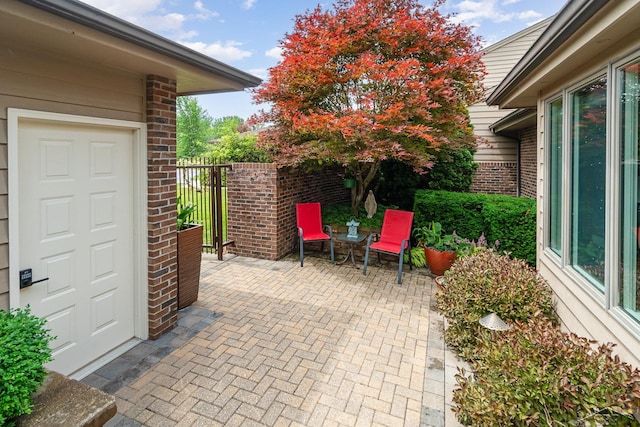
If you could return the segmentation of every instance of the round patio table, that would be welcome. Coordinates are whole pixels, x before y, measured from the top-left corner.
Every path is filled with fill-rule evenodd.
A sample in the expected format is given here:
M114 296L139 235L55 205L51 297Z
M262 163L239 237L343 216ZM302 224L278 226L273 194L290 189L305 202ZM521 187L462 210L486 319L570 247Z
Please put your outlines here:
M359 233L354 237L350 237L345 233L339 233L335 238L336 241L344 242L348 244L348 253L342 261L335 263L338 265L344 264L350 257L352 263L355 268L360 268L356 264L354 254L354 246L363 242L367 238L366 234Z

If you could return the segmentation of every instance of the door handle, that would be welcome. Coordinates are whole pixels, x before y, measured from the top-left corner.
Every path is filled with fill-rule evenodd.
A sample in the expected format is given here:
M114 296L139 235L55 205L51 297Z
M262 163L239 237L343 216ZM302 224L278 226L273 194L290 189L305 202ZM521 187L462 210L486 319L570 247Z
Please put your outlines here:
M20 279L20 289L21 289L32 286L34 284L49 280L49 278L48 277L34 281L32 279L32 271L31 267L26 269L22 270L19 271Z

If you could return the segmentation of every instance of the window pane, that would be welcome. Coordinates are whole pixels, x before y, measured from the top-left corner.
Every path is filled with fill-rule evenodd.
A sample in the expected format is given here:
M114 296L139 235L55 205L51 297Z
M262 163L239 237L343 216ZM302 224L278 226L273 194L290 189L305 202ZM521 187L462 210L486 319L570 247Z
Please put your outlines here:
M619 303L622 308L634 317L640 319L640 287L638 283L638 243L640 239L640 233L638 229L638 204L639 178L638 174L639 130L639 107L640 100L639 75L640 63L634 63L620 69L617 73L619 91L619 117L618 121L620 139L621 167L621 221L620 252L623 267L619 279Z
M606 77L602 77L572 94L571 99L572 188L571 201L571 264L603 292L604 290L605 227L606 131Z
M562 99L559 99L549 104L548 111L548 118L549 124L547 133L548 143L548 166L549 170L548 179L548 194L547 196L549 201L547 217L547 225L549 232L547 246L557 254L561 255L562 190Z

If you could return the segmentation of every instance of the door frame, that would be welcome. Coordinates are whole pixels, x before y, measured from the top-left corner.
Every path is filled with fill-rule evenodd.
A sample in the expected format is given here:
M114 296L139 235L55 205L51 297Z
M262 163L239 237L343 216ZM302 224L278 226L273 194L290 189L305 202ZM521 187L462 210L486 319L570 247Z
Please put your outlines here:
M19 267L19 191L18 132L21 120L35 120L132 130L133 143L133 218L133 231L134 255L133 259L134 289L134 336L141 339L148 339L148 254L147 179L147 149L146 124L137 122L21 109L7 108L8 152L7 158L8 166L9 261L9 303L11 308L20 308Z

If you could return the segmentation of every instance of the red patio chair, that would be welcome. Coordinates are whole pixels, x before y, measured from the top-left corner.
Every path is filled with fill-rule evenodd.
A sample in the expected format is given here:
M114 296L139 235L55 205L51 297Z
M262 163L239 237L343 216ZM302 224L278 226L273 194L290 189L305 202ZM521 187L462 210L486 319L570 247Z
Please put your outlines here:
M310 242L321 241L323 246L326 240L330 242L331 263L334 263L334 244L332 234L332 229L329 225L324 226L330 234L326 234L323 230L320 202L302 203L296 205L297 231L299 238L300 262L303 268L304 255L303 242ZM321 245L321 251L323 247Z
M403 259L405 250L411 251L410 239L413 216L413 212L388 209L385 211L380 236L376 233L371 233L368 238L367 243L364 261L363 275L366 275L369 254L370 250L378 252L378 260L380 253L389 254L399 256L398 279L398 284L401 284L403 267ZM409 264L411 270L412 268L411 257L409 257ZM376 237L376 241L372 240Z

